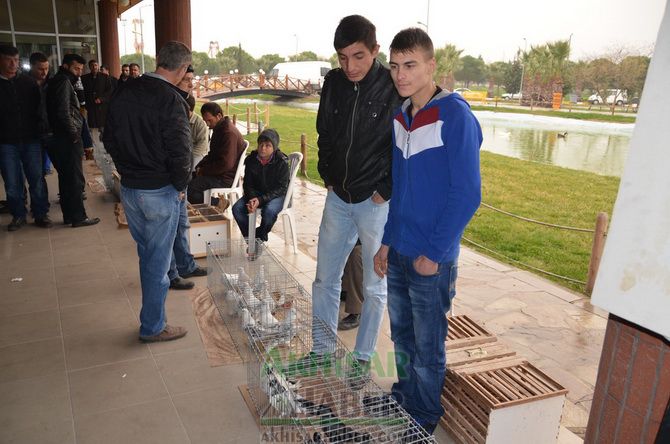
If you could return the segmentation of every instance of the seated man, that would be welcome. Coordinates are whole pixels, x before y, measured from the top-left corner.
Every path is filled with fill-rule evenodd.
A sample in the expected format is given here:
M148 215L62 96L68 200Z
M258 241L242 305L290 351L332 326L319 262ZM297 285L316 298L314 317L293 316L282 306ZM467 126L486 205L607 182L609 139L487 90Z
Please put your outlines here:
M210 142L210 152L195 166L195 176L189 185L188 194L188 200L193 204L204 203L204 191L213 188L226 188L231 186L236 172L238 162L245 148L245 140L227 115L224 118L222 108L215 102L208 102L201 107L201 114L208 127L213 130Z
M279 134L273 129L268 128L261 132L257 140L258 149L250 153L245 160L245 172L243 185L244 193L243 197L236 202L232 209L234 217L244 237L248 237L249 225L248 214L259 208L261 209L261 225L256 231L256 237L264 241L268 241L268 234L271 230L283 205L289 182L289 168L287 156L279 150Z

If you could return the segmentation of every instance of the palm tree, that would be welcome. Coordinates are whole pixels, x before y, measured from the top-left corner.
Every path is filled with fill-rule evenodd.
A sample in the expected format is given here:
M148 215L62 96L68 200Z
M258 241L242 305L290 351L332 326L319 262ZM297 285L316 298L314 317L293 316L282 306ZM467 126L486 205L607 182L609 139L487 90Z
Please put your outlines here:
M435 79L439 84L453 83L453 72L461 68L461 63L460 56L463 51L456 48L455 45L447 44L443 47L435 50L436 68L435 75ZM446 80L448 78L452 80L450 82Z

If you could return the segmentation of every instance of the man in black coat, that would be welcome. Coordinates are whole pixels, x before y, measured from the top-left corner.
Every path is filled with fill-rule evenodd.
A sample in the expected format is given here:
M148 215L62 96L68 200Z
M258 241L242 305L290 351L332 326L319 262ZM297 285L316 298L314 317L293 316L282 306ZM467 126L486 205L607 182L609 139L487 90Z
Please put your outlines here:
M107 104L112 92L112 84L109 76L100 72L99 65L96 60L90 60L88 64L89 65L90 73L81 76L85 97L85 105L87 112L87 118L90 129L103 129L106 117Z
M13 217L8 227L8 231L16 231L26 223L24 177L28 180L32 214L36 225L45 228L52 227L48 215L49 208L47 187L42 172L42 146L39 140L45 131L45 126L41 106L41 96L39 86L28 74L18 74L19 56L17 48L3 44L0 48L0 171L3 177L9 210Z
M261 209L261 223L256 232L256 237L264 241L268 241L268 235L276 221L279 213L282 209L289 182L289 169L287 156L279 150L279 135L274 129L268 128L261 132L257 139L258 149L250 153L245 160L245 172L243 185L244 196L236 202L232 209L233 214L243 236L248 238L249 224L248 214Z
M174 87L183 77L192 57L190 48L179 42L168 42L158 53L156 71L128 82L114 94L110 101L103 139L105 148L112 158L121 177L121 198L131 234L137 244L142 292L139 338L143 343L174 340L186 336L186 329L166 324L165 301L170 283L168 274L180 213L192 167L191 154L191 136L186 103Z
M82 166L83 147L82 136L83 118L80 111L80 104L73 86L81 74L85 61L79 54L68 54L63 57L63 62L57 74L48 82L46 100L47 112L53 135L48 147L48 153L58 173L60 200L64 223L77 227L89 226L99 223L100 218L88 218L84 205L82 193L85 182Z

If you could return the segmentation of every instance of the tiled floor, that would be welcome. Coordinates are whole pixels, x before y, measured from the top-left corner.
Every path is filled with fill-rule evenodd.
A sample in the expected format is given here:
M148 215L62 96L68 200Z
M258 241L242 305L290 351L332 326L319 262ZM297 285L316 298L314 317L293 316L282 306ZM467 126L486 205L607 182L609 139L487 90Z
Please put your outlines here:
M0 443L202 443L259 442L258 430L236 387L247 380L243 365L210 368L200 339L187 292L171 291L166 302L170 323L185 326L190 332L184 339L162 344L143 345L137 341L138 317L141 301L135 245L126 229L119 229L113 216L113 199L110 194L89 192L86 204L89 216L101 216L102 222L96 226L74 229L58 224L48 231L29 225L14 233L7 233L8 214L0 218ZM563 425L578 430L586 425L605 324L604 315L582 298L534 276L463 249L456 310L484 323L507 343L571 390L564 410ZM323 188L303 183L296 194L295 207L301 254L296 255L282 243L280 222L269 244L299 281L310 291L315 270L316 238L324 197ZM388 320L384 320L378 346L379 355L387 357L392 350ZM386 388L394 381L392 376L378 375L377 381ZM355 330L341 334L346 344L353 345ZM62 218L57 204L53 204L50 216L57 222ZM57 184L55 176L48 176L53 201ZM574 442L574 436L562 429L561 442ZM439 442L451 442L444 432L438 429ZM196 286L204 289L207 278L195 278ZM385 373L393 368L381 359Z

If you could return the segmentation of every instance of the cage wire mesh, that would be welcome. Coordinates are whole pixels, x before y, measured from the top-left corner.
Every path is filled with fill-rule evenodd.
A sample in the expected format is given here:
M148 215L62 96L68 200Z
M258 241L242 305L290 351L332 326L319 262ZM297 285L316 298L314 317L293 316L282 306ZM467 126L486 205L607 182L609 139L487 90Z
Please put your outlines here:
M320 319L312 317L310 296L280 263L278 259L259 242L255 243L255 252L250 254L246 240L211 242L208 247L208 284L216 305L247 368L247 394L260 419L262 437L270 437L273 442L328 443L363 442L373 443L381 442L431 443L435 441L400 406L372 381L367 371L341 341ZM314 353L316 343L321 354Z

